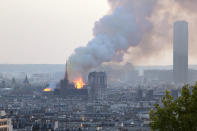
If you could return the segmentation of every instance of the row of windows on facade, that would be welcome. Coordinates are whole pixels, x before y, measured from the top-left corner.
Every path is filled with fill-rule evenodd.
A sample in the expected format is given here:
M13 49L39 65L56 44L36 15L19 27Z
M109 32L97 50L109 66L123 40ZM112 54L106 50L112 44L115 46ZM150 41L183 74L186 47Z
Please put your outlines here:
M7 125L7 121L3 121L5 122L0 122L0 126ZM0 129L0 131L1 131L1 130Z

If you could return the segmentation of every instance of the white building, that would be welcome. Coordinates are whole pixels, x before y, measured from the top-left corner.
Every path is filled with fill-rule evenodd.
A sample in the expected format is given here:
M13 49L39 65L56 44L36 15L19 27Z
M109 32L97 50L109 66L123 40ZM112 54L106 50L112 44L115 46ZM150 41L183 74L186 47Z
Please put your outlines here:
M13 127L11 121L11 119L7 118L0 118L0 131L13 131Z

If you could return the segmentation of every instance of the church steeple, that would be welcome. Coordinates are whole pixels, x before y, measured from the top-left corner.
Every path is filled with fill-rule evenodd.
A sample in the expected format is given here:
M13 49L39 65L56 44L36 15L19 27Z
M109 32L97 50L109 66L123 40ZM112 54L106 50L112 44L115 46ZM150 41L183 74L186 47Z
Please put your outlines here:
M27 75L26 76L24 82L23 80L24 87L30 87L30 85Z
M68 82L69 81L68 70L68 61L66 61L66 67L65 74L65 78Z
M23 83L25 84L29 84L29 81L27 76L27 74Z

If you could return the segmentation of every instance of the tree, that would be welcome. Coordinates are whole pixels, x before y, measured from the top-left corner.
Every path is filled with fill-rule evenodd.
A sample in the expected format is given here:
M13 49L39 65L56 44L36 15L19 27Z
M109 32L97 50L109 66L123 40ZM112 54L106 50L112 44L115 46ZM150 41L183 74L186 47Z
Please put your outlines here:
M181 96L176 99L173 98L173 96L171 96L169 91L166 91L166 95L162 98L162 106L160 106L157 104L155 104L155 108L150 110L150 117L151 121L150 126L152 130L153 131L197 131L197 82L196 85L190 87L187 85L186 85L182 88L181 95Z

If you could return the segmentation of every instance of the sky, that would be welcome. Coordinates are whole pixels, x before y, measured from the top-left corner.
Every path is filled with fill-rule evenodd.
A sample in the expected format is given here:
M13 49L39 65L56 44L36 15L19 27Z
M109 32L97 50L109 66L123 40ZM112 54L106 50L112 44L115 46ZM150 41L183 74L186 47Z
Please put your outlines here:
M152 28L144 35L138 46L129 48L124 55L124 62L129 62L135 65L172 65L172 54L173 32L173 23L178 20L184 20L189 22L189 64L197 64L196 58L197 56L196 48L197 36L196 38L197 30L197 16L196 12L197 0L149 0L149 1L143 0L105 0L0 0L0 64L65 64L66 60L73 54L75 49L82 46L86 46L88 42L94 39L93 33L93 29L95 26L95 22L102 20L103 16L110 14L115 6L117 1L122 2L126 1L132 2L133 6L139 7L139 2L145 2L141 6L146 8L150 6L152 7L152 11L149 17L146 16L142 19L140 13L142 9L133 7L135 12L142 21L145 17L152 24ZM111 4L111 11L108 1L115 4ZM151 1L156 1L152 6L150 2ZM143 23L141 27L143 29Z
M92 30L95 22L109 11L109 7L106 0L1 0L0 3L0 64L64 64L66 60L73 52L75 48L86 45L88 41L92 39Z

